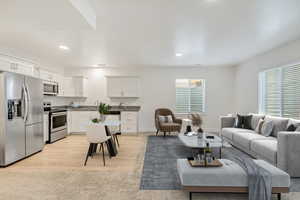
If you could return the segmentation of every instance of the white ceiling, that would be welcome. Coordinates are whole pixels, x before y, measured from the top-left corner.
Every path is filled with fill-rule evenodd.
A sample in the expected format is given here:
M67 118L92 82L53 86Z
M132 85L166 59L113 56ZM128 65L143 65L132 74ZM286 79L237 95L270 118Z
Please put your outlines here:
M97 14L97 28L93 29L88 24L70 4L67 0L0 0L0 48L10 49L14 52L20 52L40 60L44 60L68 67L85 67L97 64L105 64L112 66L191 66L199 64L205 66L224 66L237 64L253 56L264 52L300 37L300 0L294 0L90 0ZM71 50L66 52L62 51L57 47L62 44L69 46ZM183 57L176 57L175 53L183 53Z

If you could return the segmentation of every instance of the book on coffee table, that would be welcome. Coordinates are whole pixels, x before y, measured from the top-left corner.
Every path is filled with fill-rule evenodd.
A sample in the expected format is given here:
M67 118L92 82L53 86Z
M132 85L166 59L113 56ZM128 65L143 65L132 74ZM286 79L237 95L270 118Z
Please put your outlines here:
M194 158L187 158L187 159L189 163L192 167L222 167L223 165L218 159L214 160L213 159L211 163L201 162L194 160Z

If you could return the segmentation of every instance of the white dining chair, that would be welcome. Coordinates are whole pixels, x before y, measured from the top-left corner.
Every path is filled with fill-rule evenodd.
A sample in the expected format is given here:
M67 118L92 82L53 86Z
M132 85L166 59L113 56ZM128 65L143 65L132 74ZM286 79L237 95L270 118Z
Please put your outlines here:
M87 134L86 132L88 143L89 141L89 148L86 157L84 165L85 167L89 156L91 156L92 157L95 152L96 154L97 149L97 145L100 144L100 153L102 150L103 160L104 167L105 165L104 144L105 143L108 150L108 145L107 141L111 138L111 136L107 136L104 124L99 123L99 124L92 123L88 125L87 130Z

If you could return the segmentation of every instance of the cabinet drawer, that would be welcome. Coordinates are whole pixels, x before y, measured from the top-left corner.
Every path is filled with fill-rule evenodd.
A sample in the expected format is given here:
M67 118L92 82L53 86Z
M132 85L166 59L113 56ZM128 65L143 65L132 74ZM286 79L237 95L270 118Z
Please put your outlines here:
M123 133L136 133L137 131L137 127L135 126L122 126L121 131Z

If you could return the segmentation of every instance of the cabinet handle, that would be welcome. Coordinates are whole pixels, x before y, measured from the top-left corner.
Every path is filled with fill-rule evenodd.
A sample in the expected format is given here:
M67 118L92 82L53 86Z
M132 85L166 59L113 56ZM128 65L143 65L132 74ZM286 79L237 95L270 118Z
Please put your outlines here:
M13 70L17 70L18 68L18 64L16 63L12 63L11 66L12 71Z

